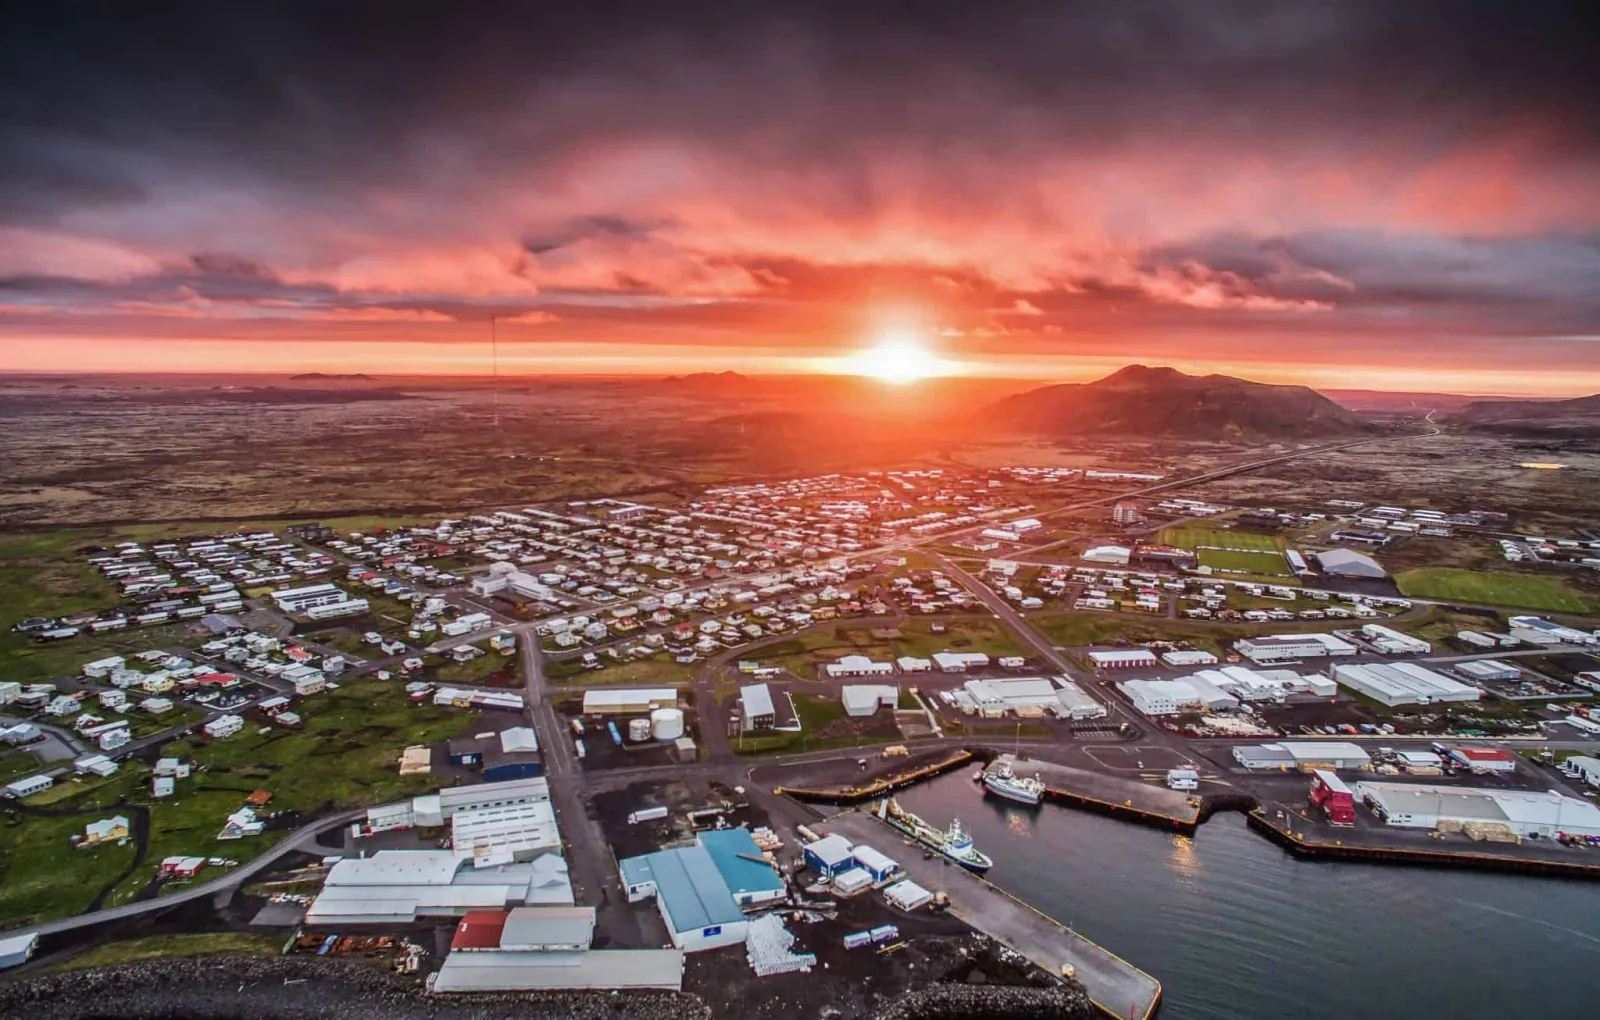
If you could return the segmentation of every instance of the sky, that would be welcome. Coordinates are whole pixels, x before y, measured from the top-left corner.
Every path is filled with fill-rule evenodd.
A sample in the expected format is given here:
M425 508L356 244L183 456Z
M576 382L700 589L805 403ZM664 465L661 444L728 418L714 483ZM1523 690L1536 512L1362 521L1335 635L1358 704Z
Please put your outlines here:
M1600 392L1600 41L1587 3L1291 2L921 3L913 4L308 4L12 4L0 19L0 370L487 372L502 372L846 371L886 336L922 345L942 372L1051 380L1090 378L1133 360L1329 387L1548 395Z

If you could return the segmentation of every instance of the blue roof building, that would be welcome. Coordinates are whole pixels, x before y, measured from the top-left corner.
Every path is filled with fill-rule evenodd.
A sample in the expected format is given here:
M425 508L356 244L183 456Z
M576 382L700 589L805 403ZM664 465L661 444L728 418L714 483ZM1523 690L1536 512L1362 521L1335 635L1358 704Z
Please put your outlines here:
M737 902L742 906L751 906L783 898L787 891L784 881L763 856L747 828L702 831L696 839L706 849Z
M675 947L687 951L712 949L745 941L747 920L707 848L696 846L659 851L618 862L631 902L653 895Z

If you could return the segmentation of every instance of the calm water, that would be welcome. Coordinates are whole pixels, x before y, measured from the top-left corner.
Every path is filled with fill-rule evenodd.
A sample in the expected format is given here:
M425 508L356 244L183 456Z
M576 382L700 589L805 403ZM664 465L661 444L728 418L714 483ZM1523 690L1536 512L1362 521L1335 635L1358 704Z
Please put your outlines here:
M1162 1020L1307 1020L1436 1016L1459 1020L1593 1016L1600 1005L1600 884L1394 867L1299 862L1247 830L1241 814L1218 815L1191 840L1056 806L1032 810L986 798L964 772L906 792L900 802L938 826L957 816L970 826L977 846L996 860L990 879L1156 976L1164 986Z

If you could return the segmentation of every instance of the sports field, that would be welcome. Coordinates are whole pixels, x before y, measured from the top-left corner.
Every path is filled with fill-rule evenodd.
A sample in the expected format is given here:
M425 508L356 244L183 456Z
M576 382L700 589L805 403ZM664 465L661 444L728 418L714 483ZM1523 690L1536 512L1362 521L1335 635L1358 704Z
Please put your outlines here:
M1197 554L1198 564L1215 569L1237 571L1261 575L1289 576L1288 562L1278 551L1242 551L1202 549Z
M1246 550L1259 550L1269 552L1280 552L1284 544L1278 536L1253 532L1223 529L1201 524L1178 524L1161 529L1157 536L1157 542L1175 547L1193 549L1208 546Z
M1556 578L1526 574L1429 567L1404 571L1394 576L1400 591L1406 596L1548 611L1587 614L1600 613L1600 600L1573 590Z

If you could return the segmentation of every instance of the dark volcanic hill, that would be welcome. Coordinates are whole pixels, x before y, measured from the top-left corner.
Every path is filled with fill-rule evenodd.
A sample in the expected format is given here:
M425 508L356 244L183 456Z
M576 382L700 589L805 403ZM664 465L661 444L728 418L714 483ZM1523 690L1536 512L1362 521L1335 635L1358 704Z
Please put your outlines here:
M1491 431L1541 434L1600 435L1600 394L1570 399L1542 401L1536 400L1484 400L1471 402L1449 420L1454 423Z
M1359 417L1308 387L1259 383L1221 375L1191 376L1170 368L1132 365L1093 383L1047 386L1000 400L978 412L977 423L992 430L1052 435L1098 433L1206 439L1288 439L1353 434L1372 428Z

